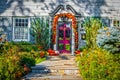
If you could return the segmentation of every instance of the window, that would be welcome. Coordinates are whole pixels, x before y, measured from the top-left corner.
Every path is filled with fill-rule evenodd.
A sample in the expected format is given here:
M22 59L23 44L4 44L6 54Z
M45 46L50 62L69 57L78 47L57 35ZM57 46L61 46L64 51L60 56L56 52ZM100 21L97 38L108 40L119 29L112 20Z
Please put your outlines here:
M120 27L120 20L113 20L113 26L118 27Z
M30 26L29 22L29 18L25 18L17 17L19 18L14 18L13 21L13 40L16 41L29 41L29 26Z

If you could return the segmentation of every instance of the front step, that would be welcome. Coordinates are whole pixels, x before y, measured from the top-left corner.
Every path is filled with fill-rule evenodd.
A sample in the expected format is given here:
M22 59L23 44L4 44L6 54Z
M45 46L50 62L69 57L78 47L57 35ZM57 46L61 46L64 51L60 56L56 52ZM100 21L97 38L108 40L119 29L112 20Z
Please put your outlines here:
M67 56L61 55L63 56L56 56L48 57L48 60L45 61L41 63L36 65L37 66L32 67L32 72L29 74L25 76L24 75L24 80L82 80L80 77L79 70L76 65L74 59L74 57L72 56Z
M32 69L32 73L39 73L43 74L54 73L65 75L78 75L79 74L79 70L76 68L71 69L73 68L69 69L71 68L60 68L62 69L56 68L52 68L50 69L43 69L45 70L37 69Z
M26 76L28 77L23 80L83 80L79 78L81 77L78 76L72 75L67 76L69 75L65 75L55 74L49 74L45 75L41 74L37 73L39 74L33 74L32 72L30 76Z

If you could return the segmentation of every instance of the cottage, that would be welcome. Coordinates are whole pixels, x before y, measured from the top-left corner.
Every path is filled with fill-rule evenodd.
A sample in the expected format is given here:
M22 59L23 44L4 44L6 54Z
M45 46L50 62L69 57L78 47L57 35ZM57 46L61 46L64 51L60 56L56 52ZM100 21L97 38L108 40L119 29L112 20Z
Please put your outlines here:
M49 23L49 34L45 34L48 35L49 35L49 40L48 44L50 45L52 44L54 50L58 50L62 52L71 52L71 54L74 54L75 49L77 49L80 47L85 45L85 37L84 39L85 32L82 26L82 23L86 17L100 17L100 18L104 23L107 26L120 26L120 5L120 0L1 0L0 3L0 36L5 38L9 41L23 41L34 42L34 37L30 34L30 30L32 21L35 17L40 17Z

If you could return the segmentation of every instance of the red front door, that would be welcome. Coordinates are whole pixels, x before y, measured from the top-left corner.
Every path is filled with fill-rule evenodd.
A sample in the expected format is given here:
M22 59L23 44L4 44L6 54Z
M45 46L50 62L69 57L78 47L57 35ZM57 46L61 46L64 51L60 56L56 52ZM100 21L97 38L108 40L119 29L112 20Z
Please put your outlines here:
M60 52L61 53L70 53L70 33L71 31L70 27L66 27L66 24L63 25L59 27L59 30L58 35L59 33L58 38L58 49Z

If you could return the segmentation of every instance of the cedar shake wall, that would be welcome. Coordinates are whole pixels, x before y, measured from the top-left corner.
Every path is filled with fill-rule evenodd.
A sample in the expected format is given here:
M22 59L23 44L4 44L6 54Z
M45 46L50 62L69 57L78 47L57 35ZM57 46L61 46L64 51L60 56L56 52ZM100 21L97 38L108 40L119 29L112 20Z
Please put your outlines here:
M0 36L3 34L7 35L6 36L6 39L9 41L13 40L12 39L12 33L13 35L12 30L12 25L13 27L12 22L12 17L7 17L9 16L5 17L0 17L0 33L1 31Z
M119 17L120 15L120 0L0 0L0 16L32 16L39 15L37 16L45 15L43 16L48 15L50 15L48 14L52 11L60 4L66 5L67 4L71 5L76 11L83 14L83 16L95 16L112 17Z

